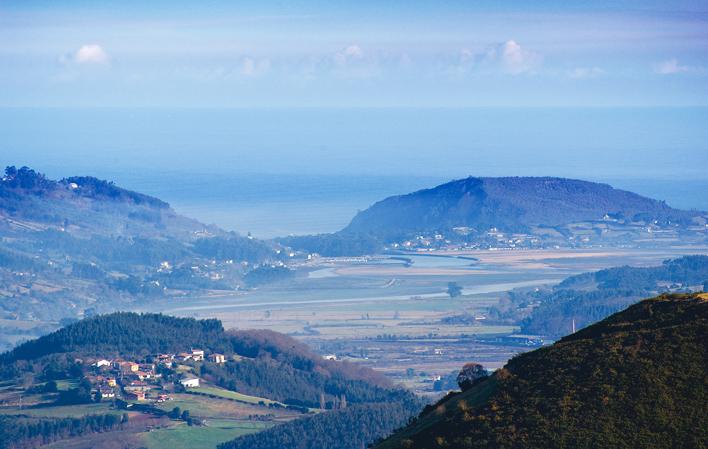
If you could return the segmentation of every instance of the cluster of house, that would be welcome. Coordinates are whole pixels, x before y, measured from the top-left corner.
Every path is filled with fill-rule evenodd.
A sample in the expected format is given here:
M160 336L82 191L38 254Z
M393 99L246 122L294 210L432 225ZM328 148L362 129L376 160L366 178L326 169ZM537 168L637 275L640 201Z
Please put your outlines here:
M214 363L225 363L226 358L223 354L213 353L206 356L204 350L194 349L189 352L184 352L176 354L159 354L153 358L153 363L140 363L119 358L114 360L100 359L91 364L95 372L87 377L103 399L111 399L119 397L126 400L163 402L171 399L163 384L163 376L159 369L160 365L172 369L176 363L185 362L198 362L207 359ZM175 380L185 388L195 388L200 386L200 378L188 375L183 375Z

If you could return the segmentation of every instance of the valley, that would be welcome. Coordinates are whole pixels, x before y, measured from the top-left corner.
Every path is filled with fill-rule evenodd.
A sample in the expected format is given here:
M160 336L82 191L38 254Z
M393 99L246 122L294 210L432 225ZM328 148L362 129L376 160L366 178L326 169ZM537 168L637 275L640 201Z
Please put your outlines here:
M144 310L198 318L217 317L228 327L247 329L267 328L290 335L306 343L323 356L332 356L376 369L420 394L435 397L445 390L437 381L457 371L464 362L474 360L491 369L500 368L513 355L535 348L536 343L511 340L505 337L519 333L518 325L495 321L487 314L509 290L518 289L524 291L558 283L571 275L620 265L643 266L659 265L664 260L692 254L708 253L708 247L674 247L657 249L620 248L478 251L440 251L354 258L350 257L319 257L291 267L298 273L293 279L262 286L252 291L231 293L213 291L209 295L157 302ZM451 298L447 292L449 282L454 282L462 288L461 295ZM472 317L464 320L450 319L461 315Z

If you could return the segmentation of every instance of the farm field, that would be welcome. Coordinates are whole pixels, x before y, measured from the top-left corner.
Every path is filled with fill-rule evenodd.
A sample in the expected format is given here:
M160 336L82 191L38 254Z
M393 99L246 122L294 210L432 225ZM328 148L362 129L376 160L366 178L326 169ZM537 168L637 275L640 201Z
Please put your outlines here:
M215 317L223 321L225 327L245 329L266 328L291 335L305 342L324 355L331 355L373 367L389 375L394 381L413 386L420 393L430 393L431 379L448 374L466 361L477 360L492 368L502 366L511 356L530 348L503 346L488 343L490 337L513 334L518 328L486 323L486 312L509 290L555 284L570 275L621 265L644 266L660 264L665 259L708 252L708 247L684 247L648 249L613 248L581 249L438 251L366 258L321 258L296 267L298 275L292 280L241 292L214 292L210 295L154 304L146 310L199 318ZM469 324L445 323L443 319L461 314L476 316L481 319ZM409 351L424 340L432 355L423 360ZM427 377L410 379L404 374L413 361ZM461 287L461 295L453 298L446 293L450 281ZM477 338L485 338L485 344L480 344Z
M143 441L146 448L151 449L213 449L218 444L243 435L260 431L272 425L267 423L220 419L209 419L204 426L189 426L183 423L138 434L139 438Z

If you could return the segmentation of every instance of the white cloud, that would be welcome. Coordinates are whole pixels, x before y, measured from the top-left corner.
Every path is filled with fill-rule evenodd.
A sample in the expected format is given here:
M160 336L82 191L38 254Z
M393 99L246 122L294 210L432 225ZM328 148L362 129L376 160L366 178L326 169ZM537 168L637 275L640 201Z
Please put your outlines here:
M270 60L264 59L257 60L253 58L249 57L245 57L242 61L240 70L241 74L248 77L252 77L260 75L266 72L270 69Z
M496 64L505 72L513 74L518 74L531 71L541 63L542 59L540 55L524 48L520 44L513 40L509 40L487 50L482 58L482 62L488 64Z
M578 67L568 72L568 77L575 79L579 79L594 78L602 75L606 72L604 70L598 67Z
M72 60L78 64L105 64L109 62L110 58L104 49L99 44L87 44L80 47L73 55Z
M688 72L690 69L689 67L684 65L680 65L677 59L673 58L668 60L663 61L654 65L654 71L659 74L666 75Z
M364 55L363 51L359 45L353 44L346 47L340 51L335 55L335 61L340 65L345 65L351 62L362 59Z

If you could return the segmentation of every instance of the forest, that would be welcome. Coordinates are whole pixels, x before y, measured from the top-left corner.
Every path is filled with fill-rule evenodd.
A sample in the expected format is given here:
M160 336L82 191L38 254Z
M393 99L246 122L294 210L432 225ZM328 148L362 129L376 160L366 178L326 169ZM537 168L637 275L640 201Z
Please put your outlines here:
M490 309L490 319L501 322L520 323L522 332L530 334L560 337L571 332L571 323L574 319L577 329L587 326L629 306L644 298L670 291L690 291L691 288L708 289L708 256L697 255L667 260L659 266L649 267L616 267L569 277L559 284L549 289L519 290L509 292L498 305Z

